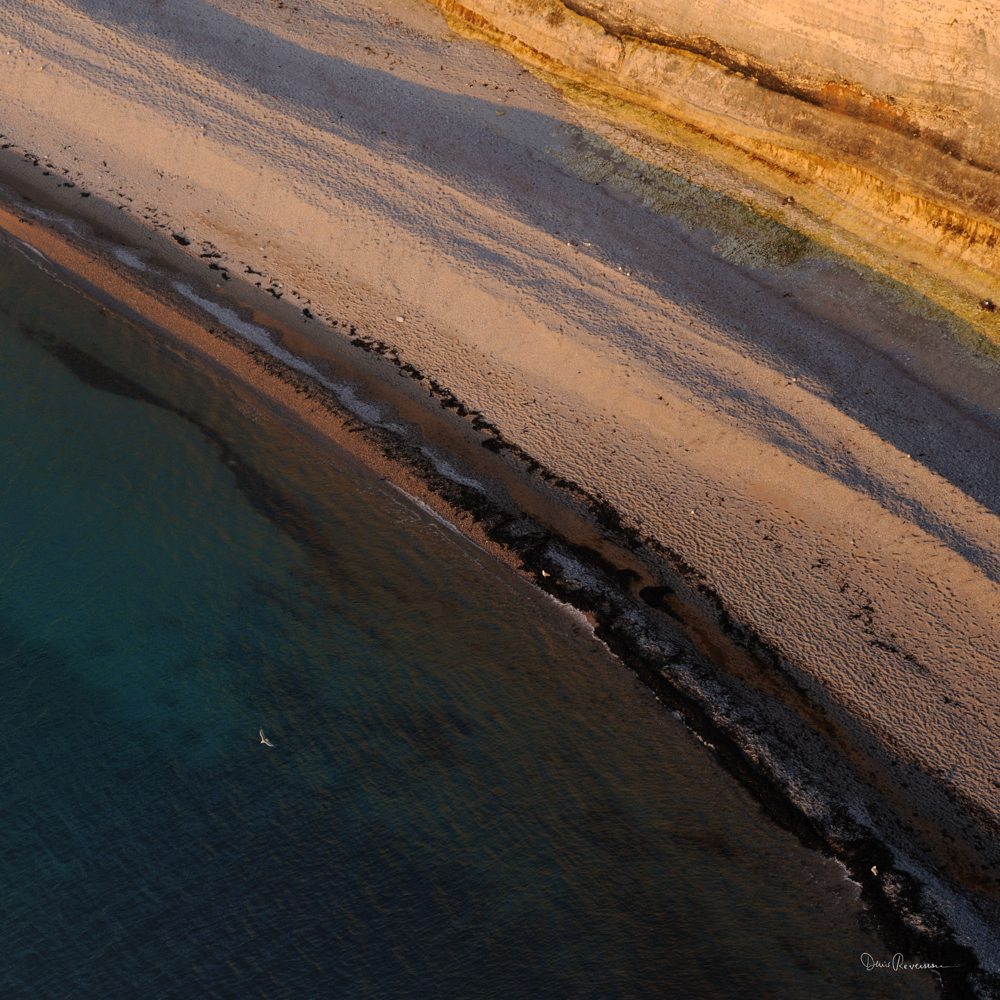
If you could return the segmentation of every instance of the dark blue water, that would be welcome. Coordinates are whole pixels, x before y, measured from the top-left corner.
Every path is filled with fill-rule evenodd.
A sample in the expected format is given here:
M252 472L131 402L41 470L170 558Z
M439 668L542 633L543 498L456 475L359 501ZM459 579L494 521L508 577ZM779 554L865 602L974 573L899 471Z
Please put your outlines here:
M860 952L880 954L841 872L771 826L689 735L596 644L579 622L204 364L112 317L0 247L0 719L5 743L0 765L0 997L121 1000L228 998L823 998L929 996L929 981L912 973L865 973ZM276 747L259 744L261 725Z

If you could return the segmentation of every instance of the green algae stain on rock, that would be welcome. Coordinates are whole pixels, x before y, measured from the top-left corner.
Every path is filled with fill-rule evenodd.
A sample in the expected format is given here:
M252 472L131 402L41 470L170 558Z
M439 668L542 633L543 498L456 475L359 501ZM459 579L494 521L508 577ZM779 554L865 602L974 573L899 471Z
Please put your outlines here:
M574 130L565 150L552 152L587 182L612 186L657 215L678 220L688 227L708 230L718 237L712 251L734 263L753 268L789 266L811 256L826 256L824 249L806 236L724 193L695 183L676 171L662 168L635 156L590 131Z
M877 297L905 313L940 325L945 334L987 358L1000 361L1000 322L996 314L981 308L975 293L933 270L874 244L868 245L802 205L796 198L759 185L711 155L717 139L696 132L662 114L535 68L532 73L558 90L581 115L579 125L565 128L560 146L549 151L582 180L603 185L657 215L706 234L705 249L743 268L792 277L789 269L821 262L850 270L864 281L865 294ZM865 305L854 295L844 305L861 312Z

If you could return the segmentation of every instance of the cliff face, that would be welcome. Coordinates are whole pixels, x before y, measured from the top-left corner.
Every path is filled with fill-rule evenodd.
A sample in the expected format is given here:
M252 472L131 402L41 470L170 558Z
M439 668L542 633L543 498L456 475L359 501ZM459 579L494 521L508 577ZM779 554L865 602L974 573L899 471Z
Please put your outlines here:
M957 311L972 316L979 298L993 294L1000 239L1000 7L957 0L803 0L794 4L780 0L505 0L435 0L451 14L548 72L655 110L716 141L723 159L740 150L742 171L765 190L793 196L801 207L861 239L920 243L967 300ZM896 255L922 256L910 247Z
M885 0L881 2L813 0L790 4L775 0L685 2L681 0L571 0L568 6L620 36L627 35L703 56L730 70L742 73L767 89L913 137L960 158L994 168L1000 162L998 104L1000 77L1000 11L984 3Z

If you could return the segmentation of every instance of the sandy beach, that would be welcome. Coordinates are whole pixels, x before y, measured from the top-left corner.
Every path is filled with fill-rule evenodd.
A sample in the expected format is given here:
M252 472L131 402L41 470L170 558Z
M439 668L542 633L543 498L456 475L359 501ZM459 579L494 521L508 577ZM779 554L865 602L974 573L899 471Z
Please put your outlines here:
M599 633L804 840L842 856L901 949L962 965L954 987L987 996L1000 987L1000 695L996 683L1000 602L1000 367L987 350L974 350L964 326L914 293L721 196L679 183L651 141L562 96L507 54L455 31L435 6L403 0L372 6L329 0L178 0L174 3L50 0L30 5L0 2L0 170L5 206L0 226L82 281L91 294L190 342L358 455L560 598L585 610Z

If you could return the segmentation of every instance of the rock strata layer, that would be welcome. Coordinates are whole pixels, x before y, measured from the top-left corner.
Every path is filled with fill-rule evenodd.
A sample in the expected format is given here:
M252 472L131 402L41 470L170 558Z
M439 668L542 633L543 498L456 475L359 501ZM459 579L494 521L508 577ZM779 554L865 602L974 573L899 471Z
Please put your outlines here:
M791 5L774 0L735 4L719 0L694 5L672 0L434 0L449 14L551 73L659 111L719 145L718 154L728 160L736 149L744 173L766 188L792 195L810 212L860 238L885 242L917 241L938 258L938 269L977 302L991 290L998 264L1000 136L997 10L953 2L923 4L908 0L888 0L878 4L813 2Z

